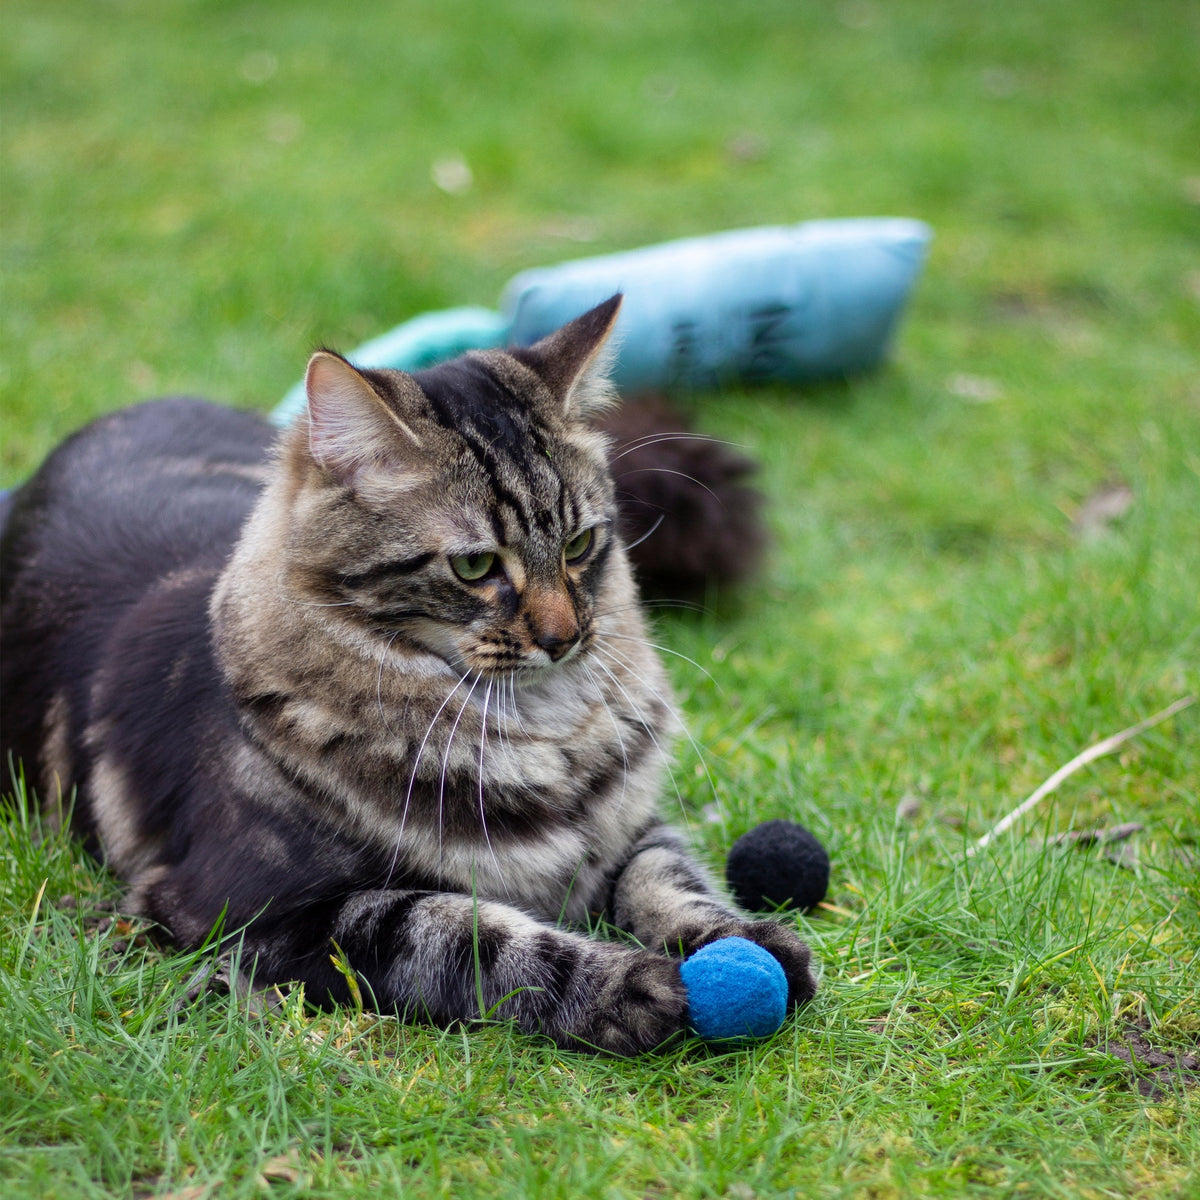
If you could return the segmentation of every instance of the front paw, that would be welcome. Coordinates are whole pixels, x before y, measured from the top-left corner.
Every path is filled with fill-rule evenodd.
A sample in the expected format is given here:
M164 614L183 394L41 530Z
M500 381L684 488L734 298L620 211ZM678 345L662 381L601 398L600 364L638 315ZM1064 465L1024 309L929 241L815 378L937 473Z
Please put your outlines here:
M773 919L738 921L719 931L718 937L742 937L766 949L781 965L788 983L788 1008L793 1008L812 999L817 990L817 984L811 970L811 952L806 943L790 928Z
M687 1026L687 996L677 962L647 951L622 949L606 959L598 976L596 990L570 1032L569 1043L573 1046L617 1055L630 1056L657 1049L673 1037L685 1033Z

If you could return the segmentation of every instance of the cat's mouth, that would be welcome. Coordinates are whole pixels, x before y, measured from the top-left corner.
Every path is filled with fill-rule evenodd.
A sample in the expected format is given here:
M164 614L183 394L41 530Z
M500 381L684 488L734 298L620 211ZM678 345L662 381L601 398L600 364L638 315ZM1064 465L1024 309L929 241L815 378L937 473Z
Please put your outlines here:
M452 664L464 677L473 677L485 682L510 682L518 688L530 686L551 677L559 671L579 661L590 649L593 639L590 634L583 634L571 644L554 653L539 646L520 654L511 652L477 651L459 656Z

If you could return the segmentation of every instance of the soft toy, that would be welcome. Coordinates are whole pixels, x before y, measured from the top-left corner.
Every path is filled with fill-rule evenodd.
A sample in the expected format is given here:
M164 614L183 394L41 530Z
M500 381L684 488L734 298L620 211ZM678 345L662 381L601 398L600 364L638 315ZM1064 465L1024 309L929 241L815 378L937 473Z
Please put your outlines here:
M787 984L781 965L768 951L747 939L732 936L709 943L683 962L680 970L688 993L689 1019L694 1030L705 1040L763 1038L777 1031L786 1016ZM827 893L830 871L829 856L817 838L802 826L785 820L772 820L755 827L736 841L727 859L727 879L736 900L753 912L792 906L807 910L817 906Z
M830 874L830 861L826 850L815 836L801 825L785 820L772 820L761 824L737 839L727 857L726 880L734 897L741 906L751 911L767 911L793 907L806 911L816 907L826 896Z
M883 361L909 293L921 269L932 233L925 223L905 218L856 218L729 231L523 271L504 288L499 313L472 306L419 315L348 354L356 366L418 370L471 349L530 344L618 291L626 296L616 328L613 380L624 391L676 387L694 389L741 381L800 382L870 369ZM303 385L293 387L272 415L277 424L286 425L304 409Z
M745 938L729 937L709 943L683 962L680 971L688 994L689 1022L698 1035L705 1040L763 1038L777 1031L785 1019L788 993L786 977L780 964L768 951Z

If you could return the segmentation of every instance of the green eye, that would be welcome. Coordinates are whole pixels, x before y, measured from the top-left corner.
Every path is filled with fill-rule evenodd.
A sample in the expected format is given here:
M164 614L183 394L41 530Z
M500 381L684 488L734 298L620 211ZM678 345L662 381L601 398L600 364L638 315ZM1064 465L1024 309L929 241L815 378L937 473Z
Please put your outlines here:
M450 559L450 565L457 576L464 581L471 582L480 580L490 572L495 562L496 557L494 552L484 552L455 556Z
M576 561L583 557L591 547L593 536L593 530L589 528L579 533L565 544L564 555L567 561Z

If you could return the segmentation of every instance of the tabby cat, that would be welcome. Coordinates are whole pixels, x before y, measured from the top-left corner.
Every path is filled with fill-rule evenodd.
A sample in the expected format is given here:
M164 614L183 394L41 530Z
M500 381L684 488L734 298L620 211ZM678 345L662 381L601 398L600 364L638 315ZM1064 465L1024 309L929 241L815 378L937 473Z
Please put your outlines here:
M416 374L355 368L332 352L317 352L307 368L308 416L278 438L255 416L186 398L158 400L104 417L66 441L15 498L1 542L3 742L49 801L76 791L73 819L86 842L130 885L128 903L184 946L199 946L218 922L240 934L257 983L301 981L314 1002L348 1000L348 982L333 961L335 942L376 1008L441 1026L491 1013L567 1047L632 1055L658 1046L687 1027L679 959L719 936L742 935L764 946L784 965L792 1005L813 996L808 949L786 926L731 910L655 810L673 719L666 677L647 641L629 561L619 534L605 439L592 424L609 399L600 362L621 298L615 297L530 348L479 352ZM632 936L627 943L588 937L577 928L601 915Z

